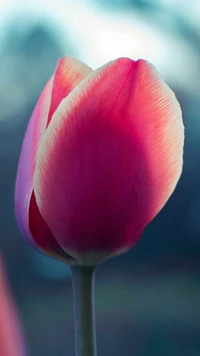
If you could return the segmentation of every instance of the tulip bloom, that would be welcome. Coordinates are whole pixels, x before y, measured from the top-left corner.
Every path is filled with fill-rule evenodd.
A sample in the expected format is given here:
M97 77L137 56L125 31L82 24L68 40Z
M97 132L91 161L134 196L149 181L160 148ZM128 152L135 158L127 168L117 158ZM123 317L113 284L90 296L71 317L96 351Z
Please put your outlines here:
M174 190L182 171L184 131L180 106L174 94L159 75L151 64L144 60L133 61L127 58L121 58L111 62L95 71L76 59L66 57L60 60L54 74L47 84L37 104L30 121L25 135L19 163L16 185L15 204L17 220L22 234L36 249L62 260L72 265L95 265L110 257L120 254L135 245L146 227L162 208Z
M4 269L2 261L0 259L0 356L21 356L25 355L25 351L24 344L22 336L22 331L20 322L16 308L11 295Z

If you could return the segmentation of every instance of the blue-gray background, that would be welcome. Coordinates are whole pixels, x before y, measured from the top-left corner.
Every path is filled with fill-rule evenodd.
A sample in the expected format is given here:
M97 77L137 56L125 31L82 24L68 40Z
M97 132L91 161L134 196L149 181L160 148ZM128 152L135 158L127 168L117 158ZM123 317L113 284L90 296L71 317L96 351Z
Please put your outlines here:
M0 221L1 225L0 246L8 272L12 289L24 327L29 356L51 356L74 355L74 334L71 279L67 267L35 252L28 246L19 233L15 222L13 206L14 185L20 148L27 123L41 90L54 70L58 58L67 54L73 55L95 68L112 59L122 56L128 56L134 59L145 58L152 62L175 92L182 106L186 134L184 167L182 176L175 192L163 210L147 228L136 247L128 253L120 257L109 261L98 268L96 278L96 313L98 354L106 356L157 356L196 356L200 354L200 167L200 2L184 0L59 0L55 1L35 0L32 5L27 2L6 0L0 3L0 188Z

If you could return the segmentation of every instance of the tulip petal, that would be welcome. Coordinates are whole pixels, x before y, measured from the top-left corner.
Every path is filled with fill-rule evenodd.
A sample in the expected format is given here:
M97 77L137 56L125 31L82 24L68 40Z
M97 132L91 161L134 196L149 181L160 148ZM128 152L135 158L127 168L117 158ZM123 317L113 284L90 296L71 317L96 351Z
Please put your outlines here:
M21 356L25 355L25 348L23 339L22 334L22 330L21 325L17 311L14 304L6 278L5 272L4 270L2 261L0 261L0 356Z
M78 84L92 72L92 69L82 62L72 57L65 57L60 59L55 72L53 86L51 103L48 118L48 123L49 123L55 111L61 102L74 88Z
M71 251L80 260L84 254L95 252L112 254L118 251L127 249L135 244L146 226L161 209L173 191L181 174L184 136L184 132L180 107L173 93L160 77L152 65L142 59L136 62L126 58L122 58L108 64L92 74L77 86L61 104L54 114L42 141L37 158L34 180L34 189L39 210L62 248L67 252ZM82 263L88 264L87 260L82 259Z
M50 256L62 261L66 262L69 264L74 264L76 261L73 257L66 253L60 246L54 237L51 231L43 218L40 213L35 199L35 196L34 191L31 196L30 202L30 206L31 212L29 215L29 225L32 236L34 236L34 243L38 250L39 248L41 252L44 252Z
M64 97L66 97L74 87L88 75L93 70L83 63L71 57L65 57L59 61L59 62L54 75L45 88L37 104L27 129L21 153L17 177L15 200L15 206L18 224L23 235L26 236L30 243L37 248L39 247L52 255L53 251L62 256L64 253L55 240L50 230L38 210L33 191L33 176L35 168L36 156L41 139L51 119L52 115Z
M33 246L36 247L34 240L30 231L29 224L29 212L30 202L31 196L33 192L33 179L35 167L36 160L36 156L39 146L42 137L46 129L50 104L53 82L53 78L51 78L44 89L34 110L30 121L28 125L22 147L18 169L16 182L15 197L15 208L17 221L22 235L26 237Z

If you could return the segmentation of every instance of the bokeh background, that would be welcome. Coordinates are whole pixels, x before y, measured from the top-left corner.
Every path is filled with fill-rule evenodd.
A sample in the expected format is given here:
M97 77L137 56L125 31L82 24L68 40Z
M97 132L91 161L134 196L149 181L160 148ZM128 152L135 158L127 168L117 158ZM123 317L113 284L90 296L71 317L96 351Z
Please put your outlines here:
M175 192L163 210L148 227L136 247L122 256L105 263L98 268L96 276L96 312L98 355L133 356L200 356L200 350L200 20L200 0L59 0L55 1L35 0L35 2L3 0L0 4L0 214L1 231L0 238L0 247L8 273L13 294L24 326L28 355L33 356L51 356L74 355L74 335L72 289L69 269L65 266L33 251L20 236L15 221L13 206L14 185L20 148L27 123L42 89L54 70L58 58L68 54L78 58L95 68L112 59L122 56L127 56L133 59L144 58L152 62L175 92L182 106L186 136L183 174Z

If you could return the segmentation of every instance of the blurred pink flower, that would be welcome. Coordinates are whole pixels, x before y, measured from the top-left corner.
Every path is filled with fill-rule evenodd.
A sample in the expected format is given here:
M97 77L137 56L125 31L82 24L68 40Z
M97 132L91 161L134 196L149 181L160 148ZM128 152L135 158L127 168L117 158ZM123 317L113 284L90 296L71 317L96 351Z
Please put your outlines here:
M0 258L0 356L21 356L25 355L24 350L24 344L22 336L22 330L17 310L12 297L8 284L3 265L3 264Z
M57 258L64 259L67 263L88 265L97 264L110 257L122 253L135 245L147 225L159 212L173 192L182 171L184 132L180 106L174 94L158 74L152 65L144 60L133 61L127 58L120 58L94 71L78 60L66 56L59 63L53 76L47 84L36 106L26 132L20 158L16 183L15 206L18 224L22 233L35 248Z

